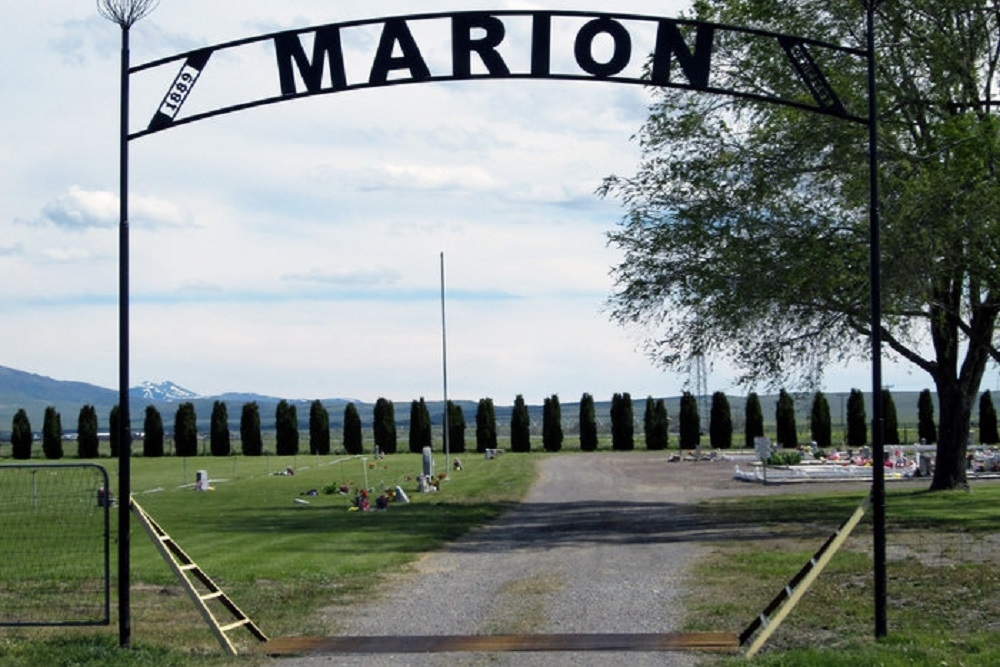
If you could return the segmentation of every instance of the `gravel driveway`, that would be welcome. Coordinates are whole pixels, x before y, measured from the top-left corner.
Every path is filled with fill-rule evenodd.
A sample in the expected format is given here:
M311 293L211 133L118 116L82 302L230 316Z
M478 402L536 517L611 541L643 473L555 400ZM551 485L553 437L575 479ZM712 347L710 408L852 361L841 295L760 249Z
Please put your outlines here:
M342 634L356 636L486 634L653 633L680 631L682 611L679 606L687 575L712 527L698 524L685 504L712 495L721 495L739 488L744 493L756 487L732 480L732 462L669 462L667 454L638 452L630 455L598 454L552 456L542 461L540 478L525 502L492 524L476 530L444 550L423 557L408 574L393 576L371 605L326 609L343 627ZM698 665L699 655L688 653L606 652L468 653L340 655L273 659L274 667L313 667L321 665L516 665L521 666Z

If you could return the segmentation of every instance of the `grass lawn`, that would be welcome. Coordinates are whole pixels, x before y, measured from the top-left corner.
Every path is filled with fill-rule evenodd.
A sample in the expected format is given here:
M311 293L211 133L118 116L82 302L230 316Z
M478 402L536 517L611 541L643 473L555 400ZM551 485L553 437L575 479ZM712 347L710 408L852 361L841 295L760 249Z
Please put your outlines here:
M753 662L768 666L898 666L907 665L960 666L1000 665L1000 481L976 483L972 492L928 494L922 485L889 486L887 501L887 594L888 638L875 642L871 521L867 517ZM689 630L744 629L858 504L857 494L804 495L780 495L703 503L699 508L706 518L721 525L741 526L750 521L758 528L760 539L727 540L713 545L710 557L698 565L697 584L687 603ZM716 658L711 664L745 664L742 658Z
M415 493L421 457L402 453L377 462L342 457L134 459L132 489L138 502L268 636L336 634L338 617L323 610L370 597L384 573L404 571L416 558L496 516L523 497L535 477L535 464L545 455L505 456L491 462L473 454L462 455L465 471L451 472L436 494ZM888 485L889 559L889 639L874 641L870 520L866 519L753 662L766 666L949 665L1000 665L1000 482L977 484L971 493L928 494L918 485ZM724 530L697 566L687 606L686 630L743 630L857 505L859 497L813 489L807 494L746 497L705 502L696 508L708 524ZM98 667L255 665L255 658L228 659L140 527L132 522L132 651L117 649L117 618L108 629L0 629L0 664L9 667L91 666ZM350 496L323 493L329 487L365 485L374 488L403 486L413 502L381 512L349 512ZM207 469L215 491L196 492L192 488L197 469ZM708 656L710 665L746 664L744 658ZM254 643L238 630L230 635L245 649ZM104 459L111 478L115 477L114 461ZM275 475L289 467L295 475Z
M383 573L404 571L408 563L502 513L525 494L535 478L535 456L504 456L491 461L473 453L461 455L465 470L449 472L437 493L416 493L416 480L422 468L420 455L397 454L380 461L342 457L178 458L132 459L132 492L138 503L268 636L336 633L337 623L320 612L323 608L370 596ZM235 661L220 657L219 644L145 533L133 518L131 559L133 652L117 650L116 592L112 591L112 628L80 629L0 629L0 663L7 667L67 665L126 666L137 665L248 665L246 657ZM366 484L377 491L401 485L412 502L391 504L387 511L349 512L353 495L326 494L327 487L362 487ZM192 489L197 469L207 469L214 491L198 492ZM250 634L238 629L228 636L243 649L253 645ZM112 575L116 572L117 509L112 511ZM113 481L116 475L113 461L104 462ZM435 457L439 472L443 472L444 456ZM293 468L295 475L272 474Z

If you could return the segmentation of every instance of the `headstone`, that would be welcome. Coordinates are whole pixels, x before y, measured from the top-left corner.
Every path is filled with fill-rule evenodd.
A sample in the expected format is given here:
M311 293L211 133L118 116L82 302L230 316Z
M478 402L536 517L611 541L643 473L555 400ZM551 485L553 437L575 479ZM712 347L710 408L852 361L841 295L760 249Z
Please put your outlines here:
M422 451L423 457L423 475L431 478L434 474L434 465L431 447L424 447Z
M772 444L768 437L758 437L760 436L754 438L754 446L757 457L762 461L766 461L770 458L772 451Z
M206 470L200 470L196 472L196 476L195 491L209 491L209 479L208 474Z

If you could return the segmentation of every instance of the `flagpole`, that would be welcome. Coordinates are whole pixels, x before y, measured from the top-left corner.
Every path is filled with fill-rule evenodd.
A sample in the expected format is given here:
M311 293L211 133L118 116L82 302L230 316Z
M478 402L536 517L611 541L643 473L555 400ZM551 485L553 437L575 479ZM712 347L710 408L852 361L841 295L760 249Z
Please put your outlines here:
M450 452L449 441L450 419L448 399L447 364L447 351L445 297L445 276L444 253L440 252L440 259L441 314L442 342L442 363L444 407L443 436L445 459L445 470L447 471L450 467Z

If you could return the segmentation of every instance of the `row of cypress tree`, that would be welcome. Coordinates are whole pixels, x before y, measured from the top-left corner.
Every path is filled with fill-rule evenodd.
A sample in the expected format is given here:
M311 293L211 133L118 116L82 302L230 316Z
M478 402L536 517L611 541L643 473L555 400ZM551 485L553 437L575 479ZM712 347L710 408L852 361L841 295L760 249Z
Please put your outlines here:
M627 392L613 395L610 413L613 451L634 450L634 417L631 397ZM669 419L663 399L647 398L643 420L646 449L661 450L669 445ZM727 449L733 446L732 418L728 399L722 391L712 395L708 435L711 448ZM397 452L397 436L393 402L380 397L374 407L372 430L376 449L388 455ZM296 406L283 400L276 406L276 455L299 454L299 433ZM681 449L694 449L701 445L702 430L697 400L689 391L681 396L678 420L678 444ZM197 420L193 403L185 402L178 407L174 421L174 449L177 456L198 455ZM853 388L848 398L845 445L858 448L868 443L868 427L863 392ZM564 439L562 408L557 394L543 399L542 447L547 452L560 452ZM432 445L431 418L424 398L411 402L408 442L410 452L418 453ZM775 413L776 442L788 449L799 446L793 397L781 389ZM86 459L98 457L98 421L95 407L86 404L79 413L77 432L77 457ZM253 402L243 405L240 423L241 450L245 456L263 455L259 407ZM477 453L497 448L496 412L492 399L484 398L477 405L475 439ZM330 454L329 412L318 399L311 404L309 420L309 454ZM833 446L829 405L823 392L814 392L810 414L810 437L820 448ZM226 403L217 400L213 406L209 442L212 456L228 456L232 451ZM516 396L510 424L512 452L531 452L530 416L522 395ZM144 423L143 456L163 457L165 440L162 418L156 407L147 405ZM46 408L42 436L43 455L50 460L64 457L61 416L52 406ZM579 403L579 434L581 451L594 451L598 448L597 424L593 397L585 392ZM30 459L34 436L23 408L14 415L11 438L13 459ZM355 404L345 406L343 425L343 448L350 454L363 454L363 426ZM1000 444L997 417L989 390L980 395L979 408L980 443ZM764 421L758 394L748 394L744 417L744 447L752 448L754 439L764 435ZM461 406L448 401L448 445L451 453L466 452L466 422ZM918 438L929 445L937 441L931 391L922 391L918 403ZM885 444L900 443L895 404L889 390L882 391ZM118 406L110 414L112 456L118 456Z

